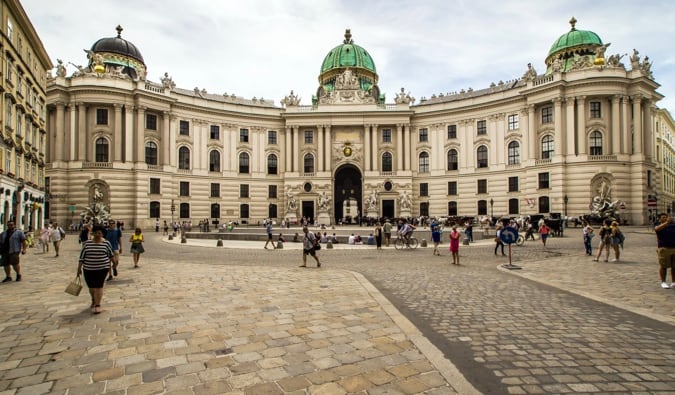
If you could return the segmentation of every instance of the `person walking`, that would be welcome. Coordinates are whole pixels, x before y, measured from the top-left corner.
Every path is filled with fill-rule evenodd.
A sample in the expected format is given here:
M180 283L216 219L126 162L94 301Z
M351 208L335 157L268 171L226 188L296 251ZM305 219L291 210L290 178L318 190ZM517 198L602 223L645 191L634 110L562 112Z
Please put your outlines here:
M469 221L467 221L465 225L465 229L464 230L466 238L470 241L468 242L471 243L473 242L473 226L471 222Z
M116 225L116 221L112 220L109 220L109 226L105 233L104 237L110 244L113 252L112 263L111 269L107 280L110 281L114 278L118 276L119 257L122 252L122 232Z
M140 228L136 228L134 234L132 234L129 240L131 243L130 252L132 253L133 257L134 264L134 268L138 268L139 264L140 254L145 252L143 245L144 238L142 232Z
M374 233L375 237L376 249L380 250L382 247L382 238L383 230L381 225L379 221L376 224L376 225Z
M164 220L163 223L163 234L164 236L168 235L168 231L169 227L166 220Z
M53 244L55 252L55 257L58 257L60 252L60 246L61 242L66 236L65 232L55 221L52 228L50 232L50 238Z
M273 230L271 220L266 220L265 222L265 226L267 234L267 240L264 246L265 249L267 249L267 245L271 242L273 249L276 249L276 245L274 244L273 237Z
M81 229L79 234L78 243L82 245L84 242L89 240L90 234L90 225L88 224L84 224Z
M610 245L614 253L614 257L610 262L618 262L620 257L620 247L622 243L621 238L622 238L622 234L617 221L612 221L611 226L611 232Z
M41 245L43 254L44 253L48 253L49 252L50 230L47 225L43 225L43 226L40 231L39 244Z
M14 269L16 276L15 280L18 282L22 280L20 261L20 255L25 255L27 250L28 244L25 234L20 230L16 229L15 224L12 220L7 223L7 228L4 232L0 233L0 251L2 262L6 277L2 282L8 282L12 281L11 272L11 268Z
M318 244L315 235L311 232L309 232L307 226L303 226L302 230L304 234L302 242L303 242L303 264L299 267L307 267L306 263L307 255L311 255L315 260L317 264L317 268L321 268L321 264L317 255L316 254L316 244Z
M495 227L496 233L495 241L496 243L494 251L494 254L497 255L497 251L501 246L501 252L502 256L506 255L504 251L504 245L500 237L501 233L501 231L504 227L501 221L497 221L496 228Z
M542 241L544 247L546 247L546 243L548 236L550 232L550 229L546 223L544 222L539 228L540 237Z
M603 224L599 232L600 242L598 248L598 252L597 256L592 260L598 262L604 250L605 252L605 257L604 262L608 262L609 254L611 246L611 227L610 229L611 222L608 218Z
M583 225L582 233L583 235L583 240L586 252L587 255L592 256L592 245L591 241L594 236L594 230L592 226L588 222L584 220Z
M437 256L441 255L439 250L438 249L441 239L441 232L439 223L434 220L433 220L430 226L431 230L432 241L434 245L433 254L433 255Z
M383 226L383 232L385 244L388 248L389 247L391 238L392 230L392 225L389 219L386 219Z
M452 255L454 265L459 265L459 256L460 234L458 230L457 231L457 226L453 224L452 229L450 233L450 243L449 250Z
M107 274L109 273L113 252L110 244L103 236L104 228L97 224L92 230L93 238L85 242L80 254L77 275L83 275L91 296L91 308L93 314L98 314L102 312L101 308L101 304L103 293L103 288Z
M659 266L659 274L661 282L661 286L664 290L669 288L667 281L666 283L667 270L670 269L671 279L670 288L675 289L675 224L671 216L665 213L662 213L658 215L659 223L654 229L657 237L657 255Z
M155 232L158 233L160 228L160 221L158 217L155 222Z

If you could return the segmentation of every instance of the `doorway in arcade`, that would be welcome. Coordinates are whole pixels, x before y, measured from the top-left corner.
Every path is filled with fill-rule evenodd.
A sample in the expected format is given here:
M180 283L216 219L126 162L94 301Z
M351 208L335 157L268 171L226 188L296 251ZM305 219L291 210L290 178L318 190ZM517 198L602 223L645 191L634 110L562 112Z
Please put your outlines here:
M314 223L316 219L314 215L314 201L302 201L301 209L303 219L304 218L306 218L309 224L314 224Z
M334 209L335 223L358 223L359 216L362 214L362 176L360 170L353 165L348 164L342 166L336 170L335 174L334 191ZM347 208L349 212L346 212Z

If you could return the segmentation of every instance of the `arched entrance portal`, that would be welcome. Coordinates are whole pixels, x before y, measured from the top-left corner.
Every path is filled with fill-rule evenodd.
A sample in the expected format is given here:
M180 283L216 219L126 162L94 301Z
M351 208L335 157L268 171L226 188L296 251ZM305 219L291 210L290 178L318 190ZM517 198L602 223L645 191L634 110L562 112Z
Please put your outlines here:
M360 170L356 167L352 165L343 165L335 171L334 194L334 207L335 223L358 223L359 218L362 213L362 176Z

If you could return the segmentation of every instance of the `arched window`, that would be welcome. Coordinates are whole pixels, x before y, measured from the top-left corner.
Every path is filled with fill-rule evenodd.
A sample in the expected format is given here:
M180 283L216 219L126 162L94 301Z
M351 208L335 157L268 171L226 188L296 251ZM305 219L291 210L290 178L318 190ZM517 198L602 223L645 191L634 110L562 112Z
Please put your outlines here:
M542 147L542 159L551 159L554 153L554 140L552 136L548 135L543 137L541 141Z
M149 165L157 165L158 163L157 150L157 146L154 142L150 141L148 141L145 145L145 163Z
M178 162L178 167L179 169L188 170L190 169L190 150L186 147L180 147L179 149Z
M393 161L392 154L389 152L384 152L382 155L381 161L381 165L382 171L386 172L390 172L393 171Z
M276 155L274 154L270 154L267 159L267 174L274 175L278 174L278 159Z
M217 203L212 203L210 207L210 210L211 218L219 219L220 217L220 205Z
M477 202L477 214L480 215L487 215L487 201L485 200L480 200L478 201Z
M275 204L270 204L268 207L268 218L277 218L278 214L277 205Z
M159 218L161 217L160 212L160 203L156 201L151 201L149 205L149 217L152 218Z
M429 216L429 203L427 202L421 202L420 205L420 215L425 216Z
M518 164L520 163L520 146L518 142L517 141L513 141L508 144L508 163L509 165Z
M589 143L590 151L590 155L603 155L603 137L601 132L597 131L593 131L590 135L590 145Z
M509 199L508 204L509 210L509 214L518 214L519 212L519 200L516 198L511 198L513 199Z
M480 168L484 168L488 167L488 150L486 146L482 145L477 148L477 167Z
M422 173L428 173L429 171L429 156L428 152L424 151L419 154L419 172Z
M538 198L539 212L540 213L547 213L550 211L549 202L549 198L546 196L541 196Z
M179 210L179 218L183 219L187 219L190 218L190 204L188 203L180 203Z
M457 170L458 168L458 154L457 150L453 149L448 150L447 159L447 170Z
M314 173L314 156L311 154L306 154L304 157L303 161L304 165L304 173Z
M457 202L455 201L452 201L448 202L448 216L457 216Z
M221 168L221 157L220 152L216 150L212 150L209 154L209 171L214 172L220 172Z
M249 157L248 153L244 152L241 152L239 156L239 173L243 173L245 174L249 173Z
M249 205L247 204L241 204L240 207L240 218L244 219L248 219L249 217Z
M109 144L107 139L101 137L96 140L95 149L95 154L96 162L109 162Z

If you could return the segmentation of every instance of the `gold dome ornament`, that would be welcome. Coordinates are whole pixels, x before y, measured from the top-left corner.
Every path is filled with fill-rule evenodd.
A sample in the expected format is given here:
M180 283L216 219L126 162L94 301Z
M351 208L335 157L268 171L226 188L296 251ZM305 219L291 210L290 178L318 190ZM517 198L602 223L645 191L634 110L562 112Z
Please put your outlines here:
M94 72L101 74L105 72L105 66L102 64L95 64L93 67Z
M344 146L343 152L346 157L348 157L352 155L352 151L351 147L347 146L345 148Z

